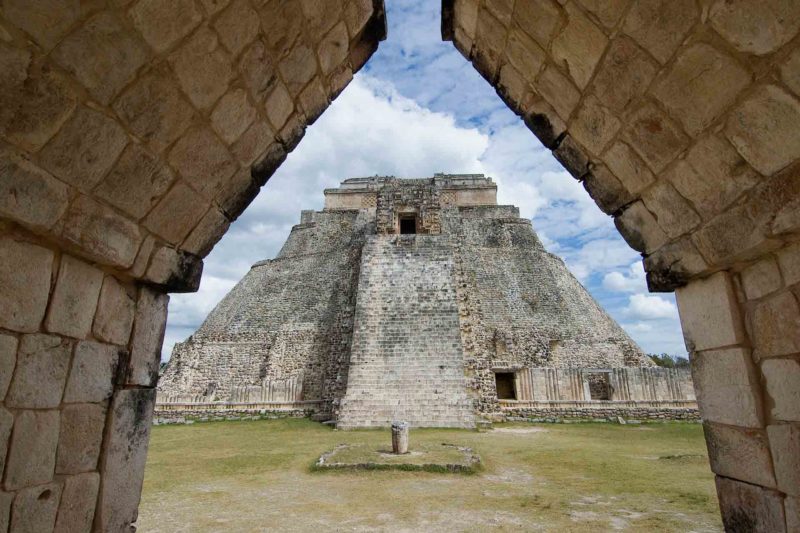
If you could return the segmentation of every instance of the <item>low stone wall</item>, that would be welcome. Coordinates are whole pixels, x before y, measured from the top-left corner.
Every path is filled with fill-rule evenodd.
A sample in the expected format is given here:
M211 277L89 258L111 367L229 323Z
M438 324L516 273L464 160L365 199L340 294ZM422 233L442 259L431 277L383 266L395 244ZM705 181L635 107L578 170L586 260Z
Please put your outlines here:
M507 401L501 402L502 414L506 421L559 422L563 420L611 420L615 421L619 418L627 420L666 421L673 420L696 421L702 420L695 401L687 401L640 402L628 401L617 402L613 401L574 402L561 401L545 402L514 402Z
M156 404L153 421L154 425L191 423L198 421L251 420L285 418L298 418L309 417L321 411L324 402L312 401L294 402L235 403L216 402L210 403L181 403L173 402Z

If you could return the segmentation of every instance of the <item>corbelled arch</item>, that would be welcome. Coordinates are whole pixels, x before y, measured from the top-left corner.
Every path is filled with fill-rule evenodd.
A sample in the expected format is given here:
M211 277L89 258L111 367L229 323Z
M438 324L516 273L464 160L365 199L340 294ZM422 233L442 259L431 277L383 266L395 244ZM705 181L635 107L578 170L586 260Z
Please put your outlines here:
M715 475L724 525L730 531L796 531L800 525L800 224L800 3L787 0L443 0L442 36L456 46L562 164L582 184L604 212L610 215L628 244L642 253L650 291L676 291L711 463Z
M0 10L0 373L0 531L129 531L137 518L169 293L197 290L203 259L315 121L372 55L387 31L382 0L124 0L85 2L74 0L2 0Z

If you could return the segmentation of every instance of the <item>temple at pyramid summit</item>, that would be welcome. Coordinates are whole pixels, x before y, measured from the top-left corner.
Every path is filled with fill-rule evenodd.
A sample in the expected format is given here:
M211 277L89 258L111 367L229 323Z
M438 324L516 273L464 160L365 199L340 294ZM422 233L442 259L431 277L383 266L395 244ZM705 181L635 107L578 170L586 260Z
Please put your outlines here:
M497 187L491 178L480 175L437 174L424 180L377 176L344 180L338 188L326 190L322 211L304 211L276 258L257 262L186 341L176 344L159 384L159 409L188 409L193 406L222 409L303 412L346 428L385 426L402 419L415 427L473 427L485 420L556 415L560 412L613 414L627 409L640 417L680 418L697 406L688 370L658 368L585 289L558 258L545 250L528 219L520 218L518 207L496 204Z

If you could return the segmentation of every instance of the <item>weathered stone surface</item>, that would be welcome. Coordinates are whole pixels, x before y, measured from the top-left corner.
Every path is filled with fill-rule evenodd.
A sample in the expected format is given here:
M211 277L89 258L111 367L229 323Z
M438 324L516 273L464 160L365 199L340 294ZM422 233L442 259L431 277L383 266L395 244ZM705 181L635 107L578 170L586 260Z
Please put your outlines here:
M260 188L251 175L250 169L244 168L237 172L230 181L228 185L215 200L228 221L236 220L238 217L256 196L260 190Z
M55 410L22 410L15 413L14 430L10 442L5 471L4 487L8 490L14 490L50 482L53 479L59 431L59 412Z
M222 237L229 227L230 222L216 207L212 206L189 235L182 245L183 249L196 255L202 257L208 254L212 248ZM249 173L244 171L247 175L249 179Z
M631 103L643 95L658 70L658 64L630 38L624 35L618 37L612 41L592 83L591 90L603 105L616 112L622 111Z
M623 27L623 31L634 38L640 45L648 51L662 64L666 63L679 46L699 17L700 13L696 4L693 0L641 0L634 3L627 15Z
M613 112L603 106L593 94L584 99L570 125L570 134L591 152L596 155L601 154L610 141L614 138L621 125Z
M566 125L556 112L541 96L529 92L530 101L526 101L522 107L524 111L523 118L525 124L534 134L544 146L552 150L557 146L557 141L566 130Z
M202 20L202 15L195 7L195 2L188 0L178 0L167 2L162 2L158 0L144 0L136 3L129 13L136 27L148 43L158 52L164 52L183 37L189 34Z
M277 83L272 93L270 94L265 103L268 117L275 131L279 131L286 123L287 120L291 115L294 109L294 104L290 94L282 83Z
M800 244L789 245L778 251L778 261L783 278L786 285L792 285L800 283Z
M102 440L105 421L106 408L104 404L75 404L64 406L61 411L60 431L56 462L56 474L74 474L91 471L96 469Z
M153 209L144 221L145 227L171 244L179 244L199 221L203 214L208 208L208 203L202 196L182 181L178 181Z
M623 185L628 192L634 195L639 193L654 181L653 175L645 164L627 144L617 141L607 151L603 159L608 167Z
M758 304L753 311L751 319L752 336L756 357L762 358L792 354L800 351L800 307L791 292L781 292Z
M559 7L551 0L532 0L527 2L519 2L515 3L514 12L514 17L518 22L520 27L532 37L534 38L541 47L548 49L551 41L555 34L561 21L561 15Z
M732 111L725 129L725 134L743 157L757 170L765 175L772 175L800 157L800 137L794 134L795 128L800 120L800 103L793 97L775 85L765 85L757 88L751 96Z
M355 37L364 27L373 13L373 3L369 0L353 0L346 5L344 18L350 37ZM477 2L467 1L465 2L459 2L455 7L459 12L462 29L470 29L469 35L474 38L475 25L477 21ZM468 12L472 16L465 16Z
M693 239L700 251L711 264L724 265L738 260L747 261L757 258L760 254L778 246L765 239L755 220L749 213L746 205L740 205L722 213L699 228L693 235Z
M264 43L260 41L256 41L243 55L239 63L239 71L247 86L254 101L261 102L269 95L278 79L273 58Z
M144 279L154 285L158 285L160 290L167 292L195 292L199 287L203 264L199 257L186 251L167 246L160 246L152 255Z
M208 128L198 128L190 131L176 143L169 155L169 161L196 189L209 197L213 196L218 187L226 181L235 171L237 166L227 149Z
M4 334L0 334L0 403L4 400L7 391L11 381L16 363L16 354L18 343L16 337Z
M222 97L211 115L212 126L225 142L229 144L234 143L245 131L250 125L256 117L256 109L248 102L247 93L242 89L235 89Z
M128 289L111 276L106 276L103 283L98 302L97 310L93 326L93 333L99 339L116 345L126 345L129 338L132 325L135 306L134 302L129 293Z
M652 292L672 292L679 288L684 286L692 279L708 270L708 264L694 245L690 238L686 236L666 244L653 253L645 257L644 262L648 289Z
M637 201L626 208L614 219L615 225L622 236L629 245L636 250L648 254L658 249L668 241L668 237L661 228L653 215L645 206L643 202Z
M733 102L736 97L751 81L751 76L746 69L730 56L705 43L696 43L681 52L678 58L666 75L654 86L653 93L683 124L691 135L695 135L710 125Z
M729 274L725 272L720 272L703 279L693 281L688 285L675 291L687 351L692 352L739 344L745 339L739 307Z
M800 427L792 424L782 424L778 425L768 425L767 432L774 463L778 489L788 494L796 496L800 495Z
M0 216L8 217L35 231L41 231L51 229L67 209L68 195L68 187L39 168L20 155L0 145L0 174L3 178L0 182Z
M5 401L6 406L20 408L41 409L57 407L61 401L67 376L72 345L68 340L54 335L30 334L21 336L18 352L15 373Z
M605 27L610 29L614 27L624 13L631 0L579 0L580 4L588 11L597 17L597 18Z
M768 405L771 405L771 414L774 419L783 420L800 421L800 361L793 359L769 359L761 362L761 368L765 381Z
M568 120L573 110L577 105L580 99L580 93L576 87L555 67L551 65L547 65L536 83L536 88L545 99L553 108L564 121Z
M628 143L642 158L655 173L661 172L680 153L688 146L689 140L678 125L651 103L647 103L629 116L627 120L629 125L624 132L624 138Z
M72 118L41 152L41 161L44 167L54 175L86 192L90 191L107 173L127 143L127 137L124 131L115 121L98 111L82 107L76 111Z
M659 225L670 238L675 238L689 232L700 224L701 220L699 216L685 199L666 181L662 180L657 182L642 194L642 199L646 207L656 218Z
M137 219L141 218L151 209L155 202L168 188L174 178L172 171L142 146L138 144L130 144L123 153L108 176L94 189L94 194Z
M800 6L792 0L741 0L734 3L728 2L716 2L710 9L709 16L712 27L736 47L740 51L761 55L771 53L790 40L800 28Z
M41 45L46 49L52 48L72 25L79 19L81 12L80 2L76 0L45 0L34 2L30 2L26 0L7 0L3 2L4 14L7 20L28 33Z
M320 43L318 49L318 55L321 68L323 73L327 75L342 63L347 57L349 50L349 41L347 29L344 22L340 22L330 30Z
M0 530L7 531L10 525L11 511L12 502L16 494L7 492L0 491Z
M473 64L480 74L491 83L495 81L501 60L501 55L504 49L508 28L504 25L484 7L480 12L475 39L476 45L473 50Z
M782 501L782 496L779 492L719 476L716 476L716 483L723 523L726 531L750 531L762 533L784 531L784 517Z
M210 108L227 90L229 81L232 75L232 63L228 54L219 45L216 35L210 29L200 29L180 48L170 56L170 62L181 86L193 104L200 109Z
M134 79L139 68L147 61L149 54L144 44L131 32L126 29L113 13L104 10L87 21L78 29L61 42L52 55L56 62L74 75L96 100L102 104L108 104L121 89Z
M786 530L790 532L800 530L800 498L787 496L784 501L785 514L786 520Z
M87 532L91 530L100 482L100 477L98 473L92 472L67 477L64 482L54 533Z
M525 33L521 29L515 28L509 32L506 48L506 54L510 63L519 71L526 80L533 81L536 76L545 62L546 58L545 52Z
M780 69L781 78L784 82L796 95L800 95L800 47L791 53L781 66Z
M266 150L269 145L275 141L275 135L274 131L266 121L260 120L256 120L242 135L236 143L232 147L232 151L236 157L243 166L249 166Z
M0 407L0 473L2 473L4 469L6 461L9 438L10 437L14 418L12 414L4 408ZM2 503L3 503L2 496L4 493L0 490L0 525L2 525L3 508Z
M10 531L14 533L19 532L29 533L40 532L48 532L53 530L59 505L62 487L58 482L24 489L18 492L13 503L11 517L11 527Z
M560 65L564 65L577 86L582 89L586 87L608 43L608 39L602 31L584 15L582 11L570 2L565 6L567 18L566 25L552 43L551 53L554 60Z
M743 348L730 348L719 350L709 350L694 353L691 358L693 380L697 394L697 400L704 420L748 428L763 428L762 405L758 372L752 360L750 351Z
M299 95L300 106L305 116L308 125L313 124L329 105L328 97L318 77L312 81Z
M580 180L589 172L589 159L582 147L573 140L571 136L566 135L553 153L554 156L574 178Z
M245 0L234 0L216 20L214 26L223 44L233 56L237 56L242 50L256 38L260 27L258 15Z
M102 531L124 531L136 520L141 491L155 397L155 389L129 389L115 391L110 409L108 435L101 457L100 470L103 480L98 501L97 524Z
M746 295L749 300L757 299L779 289L781 285L781 275L776 262L773 258L769 257L743 270L741 273L742 284Z
M0 326L16 331L27 332L37 331L44 316L48 299L53 259L53 252L41 247L3 237L0 241L0 285L3 289L0 293L0 308L4 310L0 315ZM26 264L26 268L18 267Z
M325 32L342 17L342 0L300 0L302 8L302 12L311 31L317 34L321 34Z
M711 468L716 474L763 486L775 488L776 484L766 433L763 429L747 429L705 422L704 429Z
M70 256L64 255L60 264L58 277L45 323L46 329L51 332L77 338L85 338L90 332L103 280L103 272L89 265Z
M582 184L601 210L607 214L612 215L625 205L633 201L633 197L625 188L622 184L605 166L594 166L591 172L585 178Z
M167 68L161 65L137 81L114 102L114 110L128 125L135 134L150 145L157 152L161 152L184 132L190 125L194 112L191 106L180 93Z
M209 17L213 15L222 9L227 6L230 0L201 0L200 4L201 3L206 13Z
M131 346L130 366L128 375L127 384L146 386L154 386L157 380L160 360L160 352L165 329L169 296L165 294L161 294L142 286L137 302L136 315Z
M90 341L81 341L76 345L68 380L63 399L63 403L97 403L102 402L111 397L119 355L119 348L111 345Z
M313 78L316 73L316 63L314 52L306 44L300 44L292 49L288 56L281 61L279 65L279 69L287 88L292 96L297 95L308 82Z

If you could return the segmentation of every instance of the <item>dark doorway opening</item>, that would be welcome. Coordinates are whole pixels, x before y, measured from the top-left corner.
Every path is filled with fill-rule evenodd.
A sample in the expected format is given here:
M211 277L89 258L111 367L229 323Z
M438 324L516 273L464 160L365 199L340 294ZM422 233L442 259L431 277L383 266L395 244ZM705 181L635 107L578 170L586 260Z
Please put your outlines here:
M609 381L609 377L607 373L590 373L587 378L591 400L611 400L611 390Z
M512 372L499 372L495 374L497 395L498 399L516 400L515 379L515 374Z
M416 221L416 216L405 216L399 218L400 228L400 234L417 234Z

